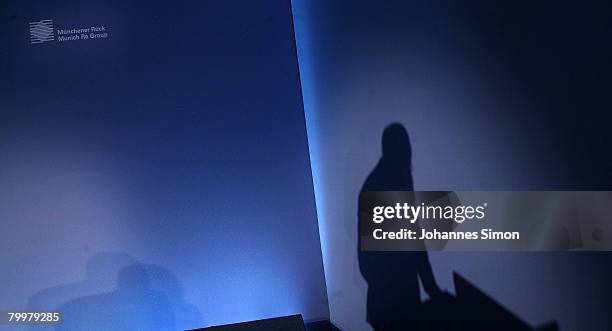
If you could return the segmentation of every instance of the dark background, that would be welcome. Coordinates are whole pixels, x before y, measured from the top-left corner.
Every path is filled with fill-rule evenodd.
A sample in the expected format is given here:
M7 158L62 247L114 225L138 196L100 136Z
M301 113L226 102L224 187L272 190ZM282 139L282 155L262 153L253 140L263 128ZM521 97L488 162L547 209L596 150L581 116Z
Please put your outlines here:
M204 1L192 6L174 3L109 1L84 3L13 2L2 4L0 38L0 98L0 189L2 244L3 286L0 294L8 308L63 307L84 317L101 306L117 308L135 303L146 311L171 311L175 325L209 325L300 312L308 319L328 316L315 218L288 5L284 3ZM411 135L414 187L418 190L608 190L612 185L609 127L611 52L609 45L611 2L517 1L293 1L293 8L328 296L332 321L345 330L368 330L365 320L365 285L355 257L358 190L379 159L382 129L394 121L402 123ZM612 273L609 253L564 252L556 253L430 253L434 275L442 287L454 292L452 274L454 270L532 326L555 319L563 330L602 330L608 328ZM111 39L84 43L28 45L27 22L48 18L71 25L105 24L110 26ZM172 321L143 319L130 322L166 326ZM149 297L164 304L149 305Z

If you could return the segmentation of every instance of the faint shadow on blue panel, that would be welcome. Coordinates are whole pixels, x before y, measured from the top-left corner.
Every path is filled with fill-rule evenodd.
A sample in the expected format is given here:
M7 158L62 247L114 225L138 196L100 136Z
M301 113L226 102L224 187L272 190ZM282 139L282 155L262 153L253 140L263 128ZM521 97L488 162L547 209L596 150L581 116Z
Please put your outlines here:
M28 306L29 310L55 310L63 313L63 323L56 326L35 326L32 330L174 330L183 326L202 324L201 314L195 306L184 301L182 287L175 275L168 270L159 266L138 263L135 259L124 253L108 252L94 255L87 263L86 279L80 282L47 288L30 297ZM94 290L112 282L113 290L96 294Z

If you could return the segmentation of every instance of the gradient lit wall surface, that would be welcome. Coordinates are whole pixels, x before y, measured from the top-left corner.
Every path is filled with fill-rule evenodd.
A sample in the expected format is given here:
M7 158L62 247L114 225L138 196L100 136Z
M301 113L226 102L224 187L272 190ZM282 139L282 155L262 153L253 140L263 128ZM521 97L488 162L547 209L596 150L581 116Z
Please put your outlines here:
M612 75L610 38L612 9L609 1L456 1L452 0L376 1L293 0L294 14L326 277L332 321L344 330L371 330L366 321L366 284L360 273L357 258L357 205L359 190L381 156L381 136L384 128L394 122L401 122L409 132L412 144L413 179L416 190L610 190L612 186L612 156L610 82ZM609 328L609 308L612 301L612 256L608 253L458 253L430 253L434 273L441 286L453 293L452 271L457 272L517 315L534 326L555 319L563 330L604 330Z
M183 329L299 313L306 319L328 318L327 303L290 6L288 1L208 1L188 4L147 1L112 1L4 2L0 17L0 232L4 238L0 241L0 310L62 310L67 323L58 329ZM110 35L104 40L57 41L30 45L29 22L53 18L56 28L105 25Z

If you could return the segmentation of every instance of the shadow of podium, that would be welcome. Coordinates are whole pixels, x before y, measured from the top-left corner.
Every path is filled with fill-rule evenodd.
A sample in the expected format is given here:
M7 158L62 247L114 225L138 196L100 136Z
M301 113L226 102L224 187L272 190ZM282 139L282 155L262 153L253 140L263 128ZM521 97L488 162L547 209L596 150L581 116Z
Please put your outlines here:
M537 327L531 326L506 308L490 297L457 273L453 273L456 296L446 293L436 298L425 301L421 306L415 322L411 329L418 330L458 330L501 331L558 331L559 327L556 322L552 321Z

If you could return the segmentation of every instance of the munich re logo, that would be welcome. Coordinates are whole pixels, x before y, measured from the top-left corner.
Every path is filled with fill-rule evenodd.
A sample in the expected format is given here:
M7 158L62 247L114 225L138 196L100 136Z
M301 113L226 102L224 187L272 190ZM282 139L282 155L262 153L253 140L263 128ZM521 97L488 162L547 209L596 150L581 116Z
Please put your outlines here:
M42 43L54 40L54 33L53 20L49 19L45 20L42 20L29 23L30 31L30 43L35 44Z

